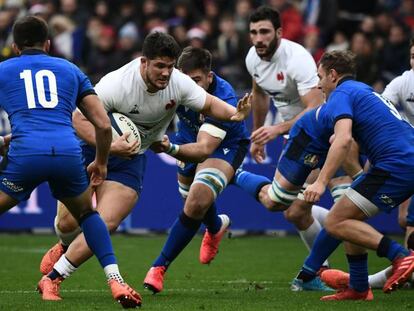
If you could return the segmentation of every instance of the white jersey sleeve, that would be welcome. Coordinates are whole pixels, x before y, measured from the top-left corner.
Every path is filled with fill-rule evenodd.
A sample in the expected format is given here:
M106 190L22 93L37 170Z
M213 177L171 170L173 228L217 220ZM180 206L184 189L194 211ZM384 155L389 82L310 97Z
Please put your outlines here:
M400 96L402 84L404 83L403 78L403 76L398 76L389 83L386 87L382 95L389 100L395 105L399 104L401 100Z
M299 95L303 96L310 91L309 90L317 86L319 80L317 74L317 68L314 60L310 54L304 49L304 52L296 56L294 61L289 62L289 71L292 77L296 82Z
M116 72L112 72L101 78L101 79L94 87L95 91L102 102L106 111L117 111L116 106L119 101L120 94L118 94L120 90L119 86L117 84L120 80L114 76Z
M205 104L207 95L206 91L196 83L187 75L181 72L177 71L177 80L179 84L181 93L180 104L185 106L193 110L198 112L202 110Z

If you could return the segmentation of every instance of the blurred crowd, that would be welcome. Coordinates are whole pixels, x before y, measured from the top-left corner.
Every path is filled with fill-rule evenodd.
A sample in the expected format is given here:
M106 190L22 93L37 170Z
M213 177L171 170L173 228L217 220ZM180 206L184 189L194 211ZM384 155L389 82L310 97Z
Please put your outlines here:
M214 57L214 70L231 82L237 90L249 89L251 80L245 68L244 60L250 46L248 28L248 18L253 9L262 4L266 4L279 10L282 18L283 37L298 42L305 46L317 61L325 51L337 49L350 49L357 55L358 71L357 79L373 86L379 91L393 78L409 68L409 39L414 33L414 0L226 0L44 0L0 0L0 58L3 60L13 56L11 48L11 27L16 18L27 14L38 15L47 20L50 27L52 47L50 54L68 59L81 67L95 84L104 74L121 66L139 55L143 38L149 33L155 31L167 32L174 36L182 47L189 45L204 47L210 50Z

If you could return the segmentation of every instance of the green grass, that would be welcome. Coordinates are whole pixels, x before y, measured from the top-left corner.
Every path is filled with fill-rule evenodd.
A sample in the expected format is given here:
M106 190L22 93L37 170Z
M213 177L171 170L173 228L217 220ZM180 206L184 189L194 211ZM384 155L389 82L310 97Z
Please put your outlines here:
M296 274L306 255L306 251L299 238L295 236L281 238L257 236L226 239L222 242L221 251L215 261L209 266L204 266L198 263L198 250L201 238L197 236L171 267L167 274L164 291L156 296L141 288L142 281L152 262L158 254L165 240L165 236L143 237L116 235L113 240L122 272L127 282L138 290L143 295L143 310L312 310L410 310L414 309L413 293L409 290L401 290L386 296L380 291L374 291L375 298L374 302L319 302L320 293L308 292L293 293L289 289L289 283ZM1 234L0 239L0 310L121 310L120 306L112 300L103 273L95 258L85 264L70 278L63 283L61 288L62 302L43 302L34 289L39 278L38 265L43 253L54 243L55 238L51 236L17 235L9 235ZM376 257L375 253L370 253L370 272L374 272L386 265L387 261ZM342 249L332 257L331 263L337 268L347 268Z

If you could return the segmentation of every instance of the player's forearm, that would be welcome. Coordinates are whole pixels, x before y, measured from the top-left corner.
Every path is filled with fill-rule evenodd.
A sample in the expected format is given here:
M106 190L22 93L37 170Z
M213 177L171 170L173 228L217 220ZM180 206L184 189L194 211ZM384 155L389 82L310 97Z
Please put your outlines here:
M185 162L200 163L206 160L207 159L211 152L205 146L201 146L196 143L192 143L188 144L180 145L179 149L177 153L174 157L179 160Z
M252 100L253 122L253 131L263 126L268 112L269 110L269 100L268 96L262 93L253 91L252 94Z
M325 163L323 166L317 179L321 182L326 186L339 168L343 163L348 154L352 140L352 137L346 136L336 137L329 150L326 159Z
M112 140L112 134L111 127L107 128L103 128L95 127L96 145L96 161L100 164L106 164L108 159L109 153L110 148Z

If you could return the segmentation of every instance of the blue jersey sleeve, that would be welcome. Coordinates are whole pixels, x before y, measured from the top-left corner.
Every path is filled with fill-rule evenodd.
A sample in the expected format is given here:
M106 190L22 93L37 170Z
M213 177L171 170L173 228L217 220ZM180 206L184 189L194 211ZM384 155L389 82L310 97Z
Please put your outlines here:
M346 118L353 119L353 102L351 98L347 93L340 91L334 91L331 95L328 101L327 106L327 113L333 128L338 120Z
M88 95L95 94L96 96L96 93L88 77L75 65L73 65L75 73L79 83L78 93L76 102L79 103L84 97Z

